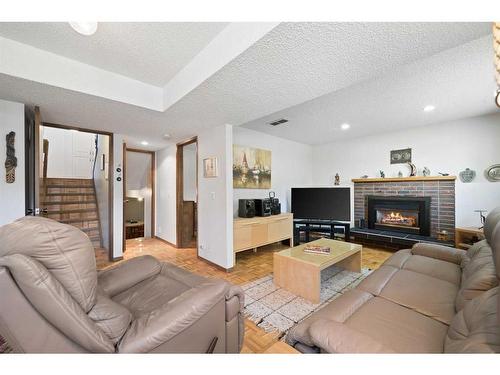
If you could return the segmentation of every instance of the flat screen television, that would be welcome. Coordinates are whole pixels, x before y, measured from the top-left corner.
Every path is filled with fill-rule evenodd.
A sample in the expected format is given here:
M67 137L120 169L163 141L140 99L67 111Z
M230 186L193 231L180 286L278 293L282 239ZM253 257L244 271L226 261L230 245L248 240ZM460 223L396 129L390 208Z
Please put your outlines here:
M294 215L294 219L314 219L327 220L350 221L351 212L350 205L351 200L349 187L340 187L338 188L329 187L325 188L291 188L291 210Z

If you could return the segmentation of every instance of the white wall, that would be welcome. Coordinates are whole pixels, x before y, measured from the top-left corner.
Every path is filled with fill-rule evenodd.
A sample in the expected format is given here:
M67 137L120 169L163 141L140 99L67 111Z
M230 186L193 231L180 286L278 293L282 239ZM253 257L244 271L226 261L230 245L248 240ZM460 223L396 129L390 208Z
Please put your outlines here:
M196 177L197 169L196 156L197 154L196 143L192 143L183 147L183 195L184 201L197 201L197 182Z
M175 245L176 241L176 146L172 145L156 152L156 205L156 236Z
M95 186L97 203L98 205L102 239L103 247L109 250L109 227L110 223L109 216L109 180L105 178L107 172L109 177L109 136L105 135L98 135L98 151L96 157L96 163L94 173L94 182ZM101 170L101 161L102 155L105 155L105 162L107 165L104 170Z
M352 186L351 179L360 177L365 174L371 177L377 176L380 169L384 170L387 177L395 177L400 169L406 177L410 171L405 164L390 164L390 150L412 147L412 160L417 166L419 175L421 175L423 167L427 166L431 171L431 175L435 175L439 172L445 172L458 177L459 172L468 167L476 171L477 175L473 183L462 183L457 177L456 188L456 226L479 226L479 215L473 211L479 209L491 210L500 204L500 183L488 182L484 176L484 170L489 166L500 162L500 114L495 114L428 126L408 129L402 131L381 134L317 146L313 150L313 181L315 185L332 185L335 173L339 173L342 185Z
M142 198L144 201L144 216L142 219L144 222L144 237L151 237L151 220L152 198L151 164L152 158L150 154L137 152L127 151L126 154L126 197Z
M291 204L291 187L309 186L313 183L312 167L311 169L313 151L313 147L309 145L303 144L240 127L233 128L233 143L239 145L270 150L272 151L272 164L271 189L234 189L233 194L233 211L234 217L237 217L238 209L238 199L246 199L267 198L269 195L269 191L274 191L280 200L282 212L289 212Z
M114 134L113 139L113 165L109 165L110 171L110 178L113 178L113 258L119 258L123 256L123 176L123 147L124 139L123 135L118 134ZM121 172L117 172L117 168L120 168ZM121 181L116 180L120 176Z
M47 172L47 178L79 178L92 179L93 160L95 145L95 134L73 130L64 129L42 126L40 137L49 141L49 146Z
M24 127L24 104L0 100L0 127L1 131L0 138L0 156L1 160L0 169L0 225L6 224L18 218L25 216L25 172ZM15 182L10 184L6 183L4 166L6 155L6 135L11 131L16 132L15 139L15 155L17 159L17 166L15 172Z
M203 178L203 168L199 168L198 177L198 242L199 246L198 255L226 269L233 267L234 263L233 244L233 217L232 208L233 202L232 179L232 125L223 125L206 131L198 135L198 165L203 166L203 159L216 156L218 160L218 177L212 178Z

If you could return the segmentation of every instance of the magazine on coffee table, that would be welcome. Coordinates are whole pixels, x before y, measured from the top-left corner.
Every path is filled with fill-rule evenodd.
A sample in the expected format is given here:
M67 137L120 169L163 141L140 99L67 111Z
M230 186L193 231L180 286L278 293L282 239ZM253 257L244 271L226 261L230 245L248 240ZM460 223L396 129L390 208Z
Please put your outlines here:
M308 253L321 254L329 255L331 250L330 247L326 246L310 245L306 245L304 248L304 252Z

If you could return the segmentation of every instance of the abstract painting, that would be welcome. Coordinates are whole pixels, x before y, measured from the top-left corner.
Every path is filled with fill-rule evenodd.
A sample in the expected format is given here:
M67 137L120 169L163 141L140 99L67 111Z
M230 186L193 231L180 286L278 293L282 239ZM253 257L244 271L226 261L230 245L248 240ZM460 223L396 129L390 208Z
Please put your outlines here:
M245 146L233 145L233 188L250 189L271 189L271 151L255 148Z

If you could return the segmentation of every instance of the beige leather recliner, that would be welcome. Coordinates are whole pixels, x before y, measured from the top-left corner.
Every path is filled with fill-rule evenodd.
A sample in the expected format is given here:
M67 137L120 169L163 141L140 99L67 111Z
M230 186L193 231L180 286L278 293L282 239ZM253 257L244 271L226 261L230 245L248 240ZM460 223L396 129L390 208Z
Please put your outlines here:
M137 257L100 272L96 271L94 250L87 236L77 228L40 217L25 217L0 228L0 333L15 352L40 353L90 352L95 353L206 353L238 353L241 349L244 332L242 310L244 296L241 288L222 280L204 278L167 263L163 263L150 256Z
M416 244L413 248L398 251L354 289L350 290L291 329L286 339L289 344L306 353L322 352L334 353L500 353L500 286L500 207L488 214L484 230L486 239L475 244L467 251L431 244Z

